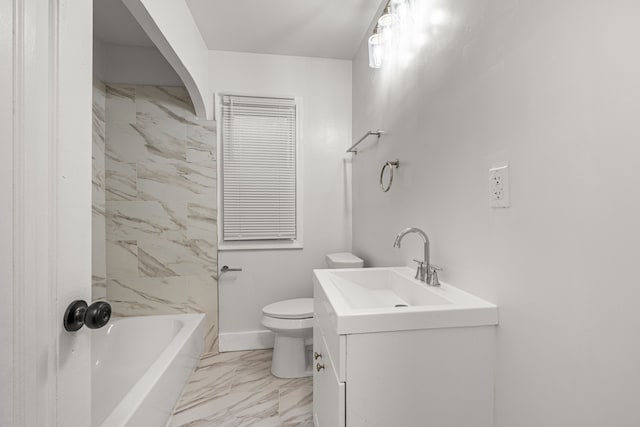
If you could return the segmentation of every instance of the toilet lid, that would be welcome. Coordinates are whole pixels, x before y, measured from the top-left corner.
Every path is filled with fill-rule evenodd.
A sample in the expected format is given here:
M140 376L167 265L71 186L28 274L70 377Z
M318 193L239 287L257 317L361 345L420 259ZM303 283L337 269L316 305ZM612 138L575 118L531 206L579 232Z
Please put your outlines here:
M358 257L351 253L344 252L342 253L334 253L326 255L328 259L335 263L361 263L364 261Z
M313 298L300 298L298 299L293 299L281 301L268 305L263 308L264 315L276 318L289 319L295 319L312 318L314 313L313 304Z

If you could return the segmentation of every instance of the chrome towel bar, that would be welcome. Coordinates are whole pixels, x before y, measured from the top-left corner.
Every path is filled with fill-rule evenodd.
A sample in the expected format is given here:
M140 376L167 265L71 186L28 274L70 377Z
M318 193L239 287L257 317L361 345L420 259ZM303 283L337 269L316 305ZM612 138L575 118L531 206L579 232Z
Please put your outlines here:
M356 142L346 151L347 153L351 152L357 155L357 151L355 149L355 148L368 137L374 135L376 135L379 139L385 132L379 129L375 131L370 130Z

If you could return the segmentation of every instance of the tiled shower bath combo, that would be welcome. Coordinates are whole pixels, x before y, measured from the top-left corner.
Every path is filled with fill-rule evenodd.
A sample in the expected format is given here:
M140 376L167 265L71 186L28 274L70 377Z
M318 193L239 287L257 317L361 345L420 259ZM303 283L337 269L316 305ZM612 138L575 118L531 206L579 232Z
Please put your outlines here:
M93 197L93 285L94 299L106 298L112 305L115 316L132 316L199 312L206 313L205 352L217 352L218 320L217 309L216 151L215 122L196 120L187 90L181 87L113 85L94 80Z

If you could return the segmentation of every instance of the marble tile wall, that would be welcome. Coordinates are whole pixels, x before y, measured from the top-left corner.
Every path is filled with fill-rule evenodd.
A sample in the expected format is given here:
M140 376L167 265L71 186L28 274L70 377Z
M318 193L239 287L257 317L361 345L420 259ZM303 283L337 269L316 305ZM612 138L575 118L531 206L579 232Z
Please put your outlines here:
M216 191L216 122L196 120L189 96L184 88L172 87L113 85L107 84L105 88L104 201L104 212L106 275L106 298L112 305L114 314L122 316L201 312L207 313L206 351L216 352L218 331Z
M105 84L98 80L94 79L93 84L92 126L93 130L92 135L92 300L104 300L106 296L106 231L105 214L106 208L105 169L105 112L106 90Z

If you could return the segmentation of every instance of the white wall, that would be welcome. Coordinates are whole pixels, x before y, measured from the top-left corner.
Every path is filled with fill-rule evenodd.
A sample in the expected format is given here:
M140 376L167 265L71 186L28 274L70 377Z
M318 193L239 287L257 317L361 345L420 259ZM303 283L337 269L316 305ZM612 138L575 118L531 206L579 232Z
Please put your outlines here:
M181 78L191 97L197 116L201 119L211 119L213 112L213 103L208 94L208 51L204 41L197 27L185 0L122 0L149 37Z
M12 20L4 19L0 21L0 56L2 60L0 64L0 92L5 95L0 98L0 134L4 143L0 145L0 157L2 164L0 171L0 236L12 236L14 232L14 172L13 160L15 155L14 116L15 101L14 96L14 63L15 35L14 28L15 24ZM0 277L3 283L3 297L0 301L0 341L4 343L0 349L0 425L11 425L14 420L13 408L14 402L14 353L15 349L14 340L14 301L14 243L5 237L0 247ZM0 16L14 16L14 2L4 1L0 5Z
M345 152L351 143L351 61L211 51L209 59L211 98L215 92L225 92L260 95L293 95L302 97L303 191L303 216L304 250L224 251L219 252L219 266L243 267L243 273L228 273L221 275L219 281L221 349L224 349L225 334L263 329L260 323L262 306L286 298L312 297L311 269L325 267L324 257L326 253L350 250L351 243L350 192L350 174Z
M389 69L375 71L368 69L366 48L363 44L353 64L353 136L378 127L390 132L379 144L373 143L353 160L354 251L363 255L371 266L404 264L421 254L417 238L397 251L391 247L395 234L405 226L422 227L431 237L433 262L445 268L440 278L499 305L496 427L581 426L637 426L640 419L638 396L640 348L640 322L638 272L640 229L640 143L640 58L639 2L557 1L516 2L462 0L438 2L449 18L433 33L418 55ZM511 208L492 211L488 201L488 168L507 162L511 167ZM400 158L399 176L389 194L379 191L377 175L384 161ZM429 16L425 10L418 16L422 21Z
M94 45L93 67L95 77L102 81L109 83L141 85L184 86L183 82L157 48L153 47L119 45L102 42L94 38Z

